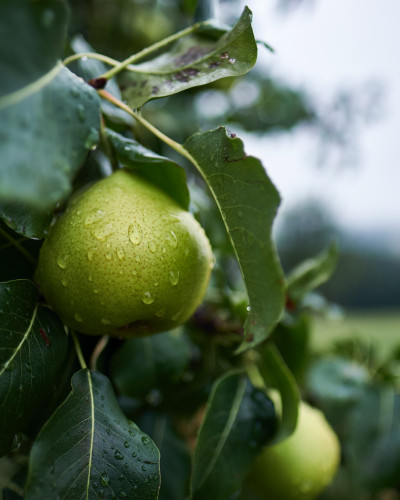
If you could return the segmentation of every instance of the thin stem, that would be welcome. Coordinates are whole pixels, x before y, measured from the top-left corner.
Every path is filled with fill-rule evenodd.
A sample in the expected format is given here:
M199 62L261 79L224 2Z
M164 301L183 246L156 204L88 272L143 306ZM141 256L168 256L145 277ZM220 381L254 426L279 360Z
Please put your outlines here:
M97 362L101 354L104 350L107 345L109 340L109 336L102 336L99 341L96 345L93 351L92 355L90 359L90 366L92 370L96 370L97 364Z
M22 245L8 234L4 229L0 228L0 235L6 239L24 256L27 260L35 265L36 265L36 260Z
M63 65L66 66L75 61L80 59L84 57L99 60L103 62L112 66L116 66L120 64L120 62L114 59L104 55L96 53L88 52L83 52L85 53L74 54L70 56L63 60Z
M149 122L139 114L135 112L127 105L116 98L108 92L103 89L98 91L99 95L122 109L133 117L150 131L157 137L187 159L197 166L197 164L195 160L185 148L179 143L167 136L155 127Z
M73 331L71 331L72 336L74 343L75 348L78 358L79 361L82 368L83 369L87 369L87 365L85 359L84 359L80 344L77 336L75 332Z
M116 66L105 73L100 77L103 78L109 79L111 78L131 64L139 60L144 58L154 52L185 36L198 30L200 26L206 24L205 22L201 22L193 25L172 35L163 39L133 55L123 61Z

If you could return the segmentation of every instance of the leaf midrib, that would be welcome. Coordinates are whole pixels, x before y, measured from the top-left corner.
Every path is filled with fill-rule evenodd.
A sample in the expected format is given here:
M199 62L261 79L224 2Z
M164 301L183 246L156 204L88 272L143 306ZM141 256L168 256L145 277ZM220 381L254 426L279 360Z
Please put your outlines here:
M16 348L15 347L14 353L4 365L2 369L0 371L0 376L2 376L14 359L22 347L25 342L28 338L31 332L34 323L36 318L38 308L38 304L37 304L34 309L30 323L26 331L23 335L22 339Z

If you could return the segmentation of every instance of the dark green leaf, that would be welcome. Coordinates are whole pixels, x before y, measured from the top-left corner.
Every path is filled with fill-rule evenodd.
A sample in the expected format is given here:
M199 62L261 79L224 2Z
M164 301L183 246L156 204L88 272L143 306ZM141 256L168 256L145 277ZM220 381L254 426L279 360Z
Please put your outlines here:
M123 97L132 108L138 108L151 99L172 95L195 86L203 85L225 77L242 75L248 72L256 62L257 48L251 26L251 12L247 7L232 30L222 35L216 42L209 37L201 36L201 28L205 28L210 22L200 24L196 32L178 40L169 50L153 59L137 65L129 66L129 69L123 72L120 78Z
M157 413L153 411L145 413L139 417L138 424L153 440L159 449L160 453L160 466L162 477L159 500L174 500L187 498L189 487L189 481L191 469L191 458L187 444L182 439L177 433L173 425L170 415Z
M0 203L0 217L5 221L8 226L16 232L26 237L37 239L39 239L43 237L53 217L53 213L51 210L45 211L36 210L32 211L31 208L24 203L19 203L7 202L5 203Z
M66 24L67 10L66 3L62 0L38 0L34 1L18 0L1 0L0 5L0 17L1 21L0 38L0 97L10 93L14 93L30 84L35 85L41 77L47 78L46 73L51 72L62 53L66 31Z
M310 319L308 315L302 315L290 321L279 323L272 336L272 340L277 347L289 369L293 374L297 380L302 380L309 357L310 325Z
M257 345L267 338L282 314L284 302L284 278L271 236L272 225L280 202L279 194L268 177L262 164L258 159L245 154L242 141L229 135L224 127L212 131L195 134L186 141L184 146L208 184L222 215L240 265L250 302L249 314L245 324L245 341L239 350L244 350Z
M0 455L7 453L16 433L24 430L36 413L40 412L46 403L50 394L55 391L64 366L68 350L68 340L63 325L57 316L47 308L38 305L39 292L33 283L27 280L17 280L0 284L0 332L1 336L0 355Z
M1 203L14 202L21 202L42 213L45 209L51 209L69 194L71 187L71 182L89 149L95 146L98 140L100 119L99 109L100 103L96 91L61 65L54 67L53 74L46 81L36 82L32 87L25 87L16 94L9 94L0 98L0 155L2 159L0 170L0 199ZM22 209L21 217L25 216Z
M133 139L129 139L107 128L107 136L110 141L121 164L138 173L160 188L168 194L183 208L187 211L189 204L189 193L186 182L186 175L184 169L168 158L161 156L146 148Z
M196 500L225 500L239 489L247 473L252 461L261 448L273 435L276 429L276 418L273 404L264 392L254 388L246 377L241 373L230 373L223 376L215 383L211 392L203 422L199 432L198 439L193 458L193 468L191 488L192 498Z
M143 397L153 389L162 389L179 381L187 367L190 359L190 352L187 344L182 336L167 332L157 335L127 340L112 357L110 367L112 379L118 389L122 394L133 397ZM130 369L135 365L135 370Z
M37 259L41 244L40 242L32 239L27 239L18 235L13 231L0 219L0 282L26 278L30 279L34 275Z
M121 498L147 500L157 499L159 487L159 452L150 438L124 416L118 405L109 380L102 374L83 369L72 377L72 392L45 425L34 443L31 453L25 500L53 498L55 490L61 498L87 499L98 498Z
M286 365L279 352L274 345L265 344L259 348L260 357L258 361L259 370L267 387L274 387L279 391L281 403L281 422L277 433L274 437L273 443L276 443L285 439L292 434L296 427L297 423L299 400L300 402L299 391L296 382L292 374Z
M336 244L332 244L328 249L322 252L314 258L306 260L289 273L287 280L287 291L289 300L296 304L307 294L327 281L331 276L336 266L338 255L338 250Z

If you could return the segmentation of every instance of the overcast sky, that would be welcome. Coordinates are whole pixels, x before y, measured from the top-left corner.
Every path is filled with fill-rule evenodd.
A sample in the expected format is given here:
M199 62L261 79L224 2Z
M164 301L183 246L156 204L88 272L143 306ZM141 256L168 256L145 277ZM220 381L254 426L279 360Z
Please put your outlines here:
M331 164L321 168L314 166L315 145L304 131L271 136L259 141L245 137L246 151L261 157L271 177L281 192L286 207L311 195L323 198L343 225L359 230L382 229L392 231L396 236L396 243L400 242L400 57L400 0L364 0L304 1L305 5L286 15L278 12L276 8L277 0L250 0L246 2L254 14L254 28L256 36L269 42L277 50L274 56L259 48L259 64L264 64L272 74L290 83L309 89L321 101L329 100L339 89L360 88L365 82L378 81L385 91L380 111L380 119L372 125L363 128L357 139L358 149L358 163L350 168L340 168Z

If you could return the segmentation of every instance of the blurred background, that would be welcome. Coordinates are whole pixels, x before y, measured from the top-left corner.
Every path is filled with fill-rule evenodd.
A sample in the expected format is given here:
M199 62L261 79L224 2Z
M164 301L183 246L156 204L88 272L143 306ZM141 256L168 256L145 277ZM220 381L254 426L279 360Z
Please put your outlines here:
M397 0L386 0L384 5L373 0L323 2L318 0L223 0L216 1L172 0L118 0L111 2L96 0L70 0L72 13L71 34L81 33L96 51L121 59L197 20L214 17L222 23L233 24L246 4L253 11L255 38L272 46L274 53L259 43L259 60L251 73L239 79L226 79L164 99L151 102L144 107L143 114L168 135L181 142L194 132L225 125L244 140L247 153L260 157L282 196L282 204L275 226L279 255L286 271L303 260L314 256L334 240L339 243L340 257L334 277L320 289L323 296L338 307L324 308L326 314L315 322L315 348L322 348L336 339L361 336L363 340L388 350L397 342L400 331L400 208L399 186L400 74L398 60L400 5ZM143 142L162 153L164 146L143 130L137 130Z

